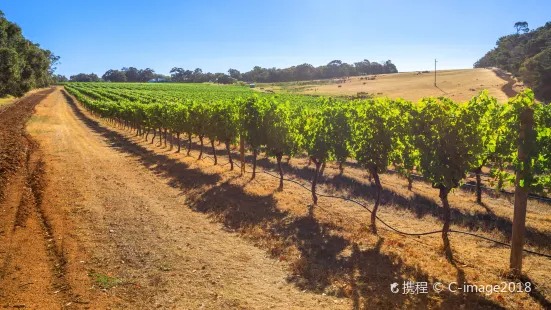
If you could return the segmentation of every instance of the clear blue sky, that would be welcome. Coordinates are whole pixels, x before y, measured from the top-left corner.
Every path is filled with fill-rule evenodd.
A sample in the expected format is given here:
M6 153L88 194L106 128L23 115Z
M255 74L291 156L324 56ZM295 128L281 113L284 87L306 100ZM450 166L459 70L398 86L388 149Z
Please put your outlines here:
M336 59L351 62L367 59L371 61L392 60L400 71L431 69L436 57L440 69L471 68L474 62L492 48L499 37L514 32L513 24L517 21L527 21L531 29L551 21L551 0L531 1L488 0L470 1L425 1L419 0L385 1L351 0L334 1L318 0L243 1L218 1L118 0L72 1L3 0L0 7L8 19L20 25L26 37L62 57L58 72L67 76L82 72L102 75L106 70L132 66L140 68L150 67L159 73L168 74L172 66L188 69L201 68L206 72L226 72L230 67L246 72L256 65L264 67L286 67L307 62L317 66Z

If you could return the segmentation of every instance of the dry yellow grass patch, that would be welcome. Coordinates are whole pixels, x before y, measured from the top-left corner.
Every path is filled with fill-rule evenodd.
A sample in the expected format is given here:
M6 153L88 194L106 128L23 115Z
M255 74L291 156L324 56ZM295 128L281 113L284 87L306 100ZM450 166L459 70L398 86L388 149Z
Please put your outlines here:
M486 89L501 102L508 100L508 95L502 90L509 82L497 76L493 70L487 69L463 69L461 70L449 70L437 71L437 87L434 86L434 70L427 73L409 72L390 74L376 75L374 80L370 80L360 77L352 77L341 84L334 83L323 85L310 84L306 82L294 83L283 83L279 86L272 86L268 83L258 85L256 89L264 88L264 90L285 91L300 94L308 94L332 96L348 95L353 96L363 92L378 96L386 96L392 98L403 98L412 101L416 101L424 97L435 96L445 96L458 101L465 101L470 99L480 91Z

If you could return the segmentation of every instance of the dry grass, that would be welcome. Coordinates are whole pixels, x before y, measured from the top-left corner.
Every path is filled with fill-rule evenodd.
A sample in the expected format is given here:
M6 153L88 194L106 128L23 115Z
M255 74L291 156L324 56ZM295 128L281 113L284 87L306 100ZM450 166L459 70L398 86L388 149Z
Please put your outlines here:
M11 96L7 96L9 97L1 98L0 99L0 105L8 104L13 102L14 100L15 102L15 98Z
M264 90L284 91L305 94L327 95L331 96L350 95L354 96L362 92L368 93L377 96L387 96L391 98L400 97L409 100L416 101L423 97L436 96L445 96L460 101L469 100L481 90L487 89L490 93L500 101L506 101L512 92L503 92L508 85L507 77L501 78L491 69L465 69L461 70L445 70L437 72L437 87L434 86L434 70L427 73L409 72L393 74L376 75L374 80L367 80L361 77L352 77L343 84L330 83L321 85L304 83L282 83L272 87L271 84L259 84L255 90L261 91L261 86Z

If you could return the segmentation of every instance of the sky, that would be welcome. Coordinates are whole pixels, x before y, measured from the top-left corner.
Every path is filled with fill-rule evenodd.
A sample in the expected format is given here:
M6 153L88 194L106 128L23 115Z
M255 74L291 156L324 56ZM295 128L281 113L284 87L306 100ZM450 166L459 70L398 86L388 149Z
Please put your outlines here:
M199 67L205 72L226 72L230 67L247 72L255 66L282 68L305 63L317 66L336 60L351 63L365 59L372 61L391 60L401 72L433 69L434 59L438 60L438 69L472 68L473 63L494 47L498 37L516 32L513 26L516 21L527 21L530 28L536 28L551 20L551 1L467 0L460 1L386 0L382 1L352 0L330 1L326 0L228 1L111 0L77 1L0 0L0 7L7 19L18 24L26 38L62 57L57 73L68 76L80 73L95 73L101 76L105 71L124 67L151 68L159 73L168 75L171 68L178 67L192 70Z

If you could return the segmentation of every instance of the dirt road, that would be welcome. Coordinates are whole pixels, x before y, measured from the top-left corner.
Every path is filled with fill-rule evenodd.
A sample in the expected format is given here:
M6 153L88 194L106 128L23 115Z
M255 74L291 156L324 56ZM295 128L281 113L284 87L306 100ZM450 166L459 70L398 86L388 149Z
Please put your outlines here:
M185 193L154 172L155 155L132 156L120 151L121 145L111 144L106 137L107 129L100 128L84 116L77 106L68 103L65 97L58 88L38 105L26 129L40 145L35 161L41 176L40 205L8 235L3 231L9 245L7 252L3 252L3 275L0 281L0 306L40 309L75 308L183 309L208 308L256 309L331 308L349 307L346 300L300 291L286 281L287 274L281 262L267 257L267 253L210 220L205 214L194 212L186 205ZM11 181L11 187L21 187L26 178ZM9 203L16 204L21 198L9 194ZM154 164L149 168L136 162L148 160ZM135 151L147 154L146 150L134 145ZM217 182L214 175L210 181ZM174 164L175 171L180 167Z

